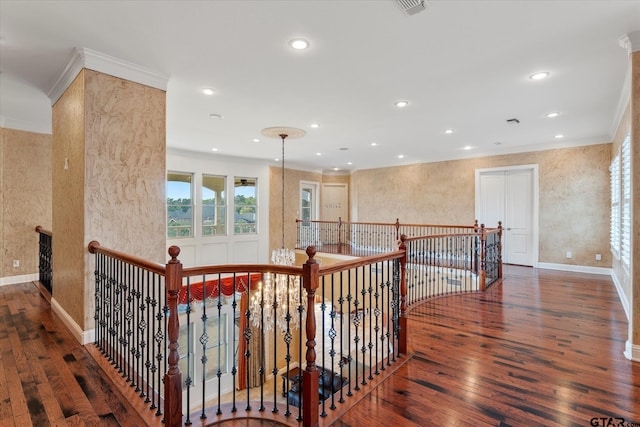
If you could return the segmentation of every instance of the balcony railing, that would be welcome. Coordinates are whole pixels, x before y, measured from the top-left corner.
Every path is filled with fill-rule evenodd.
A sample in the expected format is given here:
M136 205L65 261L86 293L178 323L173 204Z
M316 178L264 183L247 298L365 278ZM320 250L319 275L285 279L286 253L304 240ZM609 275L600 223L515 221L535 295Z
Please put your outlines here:
M52 267L52 232L47 230L40 226L36 226L35 230L38 234L39 242L39 260L38 264L39 276L39 281L50 294L53 292L52 285L53 268Z
M340 218L336 221L297 220L297 241L296 248L303 249L309 246L314 246L320 252L358 256L391 251L398 247L400 236L414 237L421 236L477 233L480 228L477 221L472 226L448 225L411 224L401 224L397 218L395 223L347 222Z
M481 226L462 228L467 232L407 237L401 234L396 249L329 264L318 264L314 247L306 248L307 260L302 266L256 265L221 265L184 268L179 260L180 248L173 246L169 249L170 261L164 265L149 262L102 246L97 242L90 242L89 251L95 255L95 345L145 404L151 415L169 426L188 425L199 419L215 422L235 418L267 418L291 425L315 426L322 417L329 423L353 405L356 400L392 372L407 352L407 312L410 304L443 293L479 291L501 275L500 245L501 229L488 230ZM377 232L368 231L369 242L386 240L389 227L385 226ZM267 287L281 282L288 291L275 301ZM431 228L413 228L415 234Z

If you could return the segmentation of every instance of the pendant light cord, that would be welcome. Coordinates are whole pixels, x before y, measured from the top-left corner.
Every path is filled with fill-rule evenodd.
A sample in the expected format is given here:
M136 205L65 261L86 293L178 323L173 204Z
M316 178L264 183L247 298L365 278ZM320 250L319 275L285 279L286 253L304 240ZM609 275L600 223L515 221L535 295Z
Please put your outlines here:
M286 248L285 247L285 205L284 207L285 199L285 138L289 135L285 134L280 134L282 141L281 169L281 175L282 187L281 191L282 195L281 206L281 218L282 224L281 222L282 234L282 249Z

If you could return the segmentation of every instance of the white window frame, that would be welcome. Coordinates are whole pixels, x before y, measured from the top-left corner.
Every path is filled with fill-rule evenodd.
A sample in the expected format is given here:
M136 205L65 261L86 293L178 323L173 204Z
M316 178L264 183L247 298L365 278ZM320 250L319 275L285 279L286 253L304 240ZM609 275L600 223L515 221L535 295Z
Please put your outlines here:
M621 213L620 198L621 192L620 155L618 152L611 164L610 169L611 203L610 243L613 255L618 259L620 258L620 218Z
M171 171L167 171L165 178L165 184L167 187L169 182L179 182L181 181L169 180L169 176L173 174L176 175L190 176L190 194L191 205L179 205L182 206L189 206L191 209L191 225L190 234L187 236L177 236L169 237L169 207L168 203L165 203L165 210L167 214L165 229L165 233L167 240L192 238L196 236L197 228L197 218L195 198L195 175L191 172ZM166 200L169 195L167 194Z
M620 238L620 257L624 266L628 269L630 268L631 252L631 172L631 150L630 135L629 133L621 145L621 201Z

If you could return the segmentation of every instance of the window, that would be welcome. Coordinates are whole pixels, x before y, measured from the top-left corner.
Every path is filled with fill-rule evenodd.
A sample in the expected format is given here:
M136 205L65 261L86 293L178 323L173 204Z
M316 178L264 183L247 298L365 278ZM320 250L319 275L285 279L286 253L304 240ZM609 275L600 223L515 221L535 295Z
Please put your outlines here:
M622 211L620 229L620 255L624 265L630 266L631 221L631 160L630 135L628 135L622 143L621 154L621 171L622 183L621 187L622 191L621 196Z
M226 225L226 178L220 176L202 175L202 236L221 235L227 234Z
M193 237L193 193L192 186L193 176L190 174L174 172L169 172L167 176L167 185L166 189L167 199L167 238L174 238Z
M610 240L612 252L617 256L619 256L620 242L620 165L620 156L616 155L610 167L611 204L611 221Z
M234 182L234 234L253 234L257 233L257 205L256 190L257 178L241 178L235 177Z

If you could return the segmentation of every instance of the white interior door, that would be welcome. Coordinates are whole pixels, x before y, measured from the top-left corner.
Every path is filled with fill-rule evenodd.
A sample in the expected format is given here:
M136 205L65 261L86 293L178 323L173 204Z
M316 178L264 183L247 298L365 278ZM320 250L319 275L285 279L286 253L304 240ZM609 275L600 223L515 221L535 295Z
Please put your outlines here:
M500 169L484 170L476 171L476 214L479 221L489 227L495 227L500 220L503 224L503 263L533 266L537 265L537 228L535 227L537 215L537 169L536 165Z
M339 217L344 221L348 221L348 188L347 184L322 184L322 193L321 220L328 221L337 221Z

